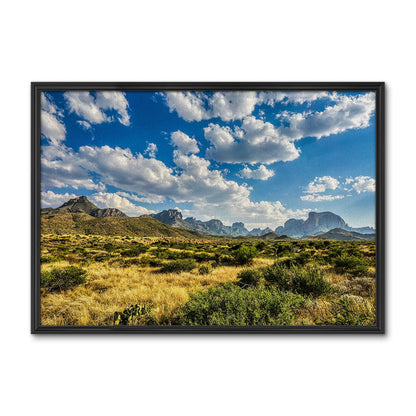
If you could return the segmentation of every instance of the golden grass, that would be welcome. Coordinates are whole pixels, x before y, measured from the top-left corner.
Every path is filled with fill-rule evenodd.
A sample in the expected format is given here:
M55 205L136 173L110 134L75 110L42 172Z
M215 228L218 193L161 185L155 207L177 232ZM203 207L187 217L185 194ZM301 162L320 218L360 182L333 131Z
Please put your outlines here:
M42 292L41 307L41 325L112 325L114 312L123 310L130 305L151 302L154 306L153 313L157 319L163 319L176 308L184 303L189 299L189 295L195 291L229 281L235 281L238 273L244 267L218 267L209 274L200 276L197 269L190 272L172 273L157 273L150 267L142 268L135 266L120 268L104 263L93 263L87 267L88 275L88 280L86 284L64 292L52 293ZM44 265L41 270L49 270L55 267L64 267L70 265L66 260L56 263ZM257 261L258 265L267 263L262 259Z
M114 312L120 312L131 305L151 303L154 307L151 314L162 321L171 316L175 309L186 303L191 293L230 281L235 281L239 272L246 267L240 266L217 266L208 274L200 275L197 268L189 272L173 273L160 273L158 268L132 265L117 252L112 254L110 259L102 262L91 261L91 257L108 252L103 248L105 243L119 244L126 248L133 243L145 243L150 249L139 257L149 256L157 248L150 245L161 241L194 244L206 243L202 240L192 240L179 237L129 237L94 235L42 235L41 256L59 256L61 252L65 260L42 264L42 270L50 270L54 268L61 268L71 265L82 267L87 270L87 284L65 291L51 294L42 288L41 295L41 324L46 326L73 325L112 325ZM330 317L334 301L339 300L347 294L353 308L359 311L365 309L374 310L375 288L375 267L369 267L369 275L365 277L353 277L346 274L340 274L330 265L320 266L337 291L335 294L310 300L296 314L294 325L315 325L317 321L325 321ZM255 258L251 267L261 267L273 264L276 258ZM90 257L90 261L84 262L85 256L80 252L63 252L58 249L63 246L65 248L82 248ZM228 247L224 240L215 241L217 247ZM188 251L170 247L173 252ZM203 252L203 249L196 249L196 252ZM212 239L205 242L212 244ZM359 247L364 251L367 247Z

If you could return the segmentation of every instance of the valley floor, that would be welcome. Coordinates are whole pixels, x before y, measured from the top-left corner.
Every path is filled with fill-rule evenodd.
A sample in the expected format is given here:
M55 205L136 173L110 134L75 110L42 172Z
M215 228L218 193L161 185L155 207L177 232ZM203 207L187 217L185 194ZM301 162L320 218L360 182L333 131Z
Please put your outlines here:
M206 241L176 238L157 238L80 235L50 235L41 235L41 324L46 326L131 324L136 325L210 325L375 325L375 243L370 241L361 242L320 241L314 240L282 242L273 241L222 239Z

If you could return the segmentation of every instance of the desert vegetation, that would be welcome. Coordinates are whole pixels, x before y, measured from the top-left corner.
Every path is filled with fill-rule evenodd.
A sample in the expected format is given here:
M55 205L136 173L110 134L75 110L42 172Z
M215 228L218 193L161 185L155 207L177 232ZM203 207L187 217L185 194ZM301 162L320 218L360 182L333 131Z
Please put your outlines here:
M193 238L189 236L148 237L124 235L66 234L44 234L41 239L41 325L305 325L375 325L375 241L336 241L320 239L292 240L263 240L259 238Z

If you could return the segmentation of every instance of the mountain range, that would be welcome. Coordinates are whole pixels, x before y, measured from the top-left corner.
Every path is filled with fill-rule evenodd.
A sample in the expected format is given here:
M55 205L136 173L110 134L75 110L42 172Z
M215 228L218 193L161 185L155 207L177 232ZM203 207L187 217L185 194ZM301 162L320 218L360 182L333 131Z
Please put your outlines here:
M128 217L123 212L116 208L110 208L100 209L88 200L87 196L81 196L69 200L59 207L55 209L51 208L45 208L41 210L41 213L85 213L92 216L97 218L106 217Z
M226 236L236 237L237 236L263 236L273 232L279 235L283 235L291 237L298 237L314 236L335 229L341 229L347 231L363 234L375 234L375 230L371 227L355 228L350 227L341 217L331 212L310 212L307 220L297 219L290 219L282 226L278 227L274 230L268 227L264 229L259 228L255 228L249 231L242 222L236 222L229 226L224 225L220 220L214 219L204 222L200 220L190 217L184 219L181 212L176 209L169 209L156 214L151 214L152 217L168 225L187 229L199 232L203 234Z
M165 224L172 226L191 230L206 234L224 236L242 236L249 235L249 231L245 228L244 224L240 222L236 222L229 226L224 225L220 220L214 219L204 222L193 217L183 218L182 213L176 209L169 209L156 214L151 214L152 217Z
M42 232L52 233L57 230L61 232L74 230L78 233L84 232L101 234L106 232L106 226L109 234L120 233L119 235L141 234L156 235L179 235L191 237L206 235L214 236L237 237L243 236L273 239L280 239L290 237L300 238L313 237L329 238L343 240L362 240L375 238L375 231L372 227L354 228L350 227L341 217L331 212L310 212L307 220L295 219L290 219L282 226L278 227L274 230L268 227L264 229L256 228L249 231L242 222L235 222L230 226L224 225L219 219L212 219L205 222L192 217L183 218L181 211L177 209L170 209L154 214L132 218L115 208L100 209L88 200L87 196L81 196L69 200L57 208L45 208L41 210L42 218Z

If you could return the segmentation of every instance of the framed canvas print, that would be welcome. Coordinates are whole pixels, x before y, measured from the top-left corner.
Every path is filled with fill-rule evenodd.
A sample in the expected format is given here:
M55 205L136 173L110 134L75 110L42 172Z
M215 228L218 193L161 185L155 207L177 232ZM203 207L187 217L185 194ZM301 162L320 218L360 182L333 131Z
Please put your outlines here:
M32 333L251 332L296 333L384 333L384 82L367 83L32 83Z

